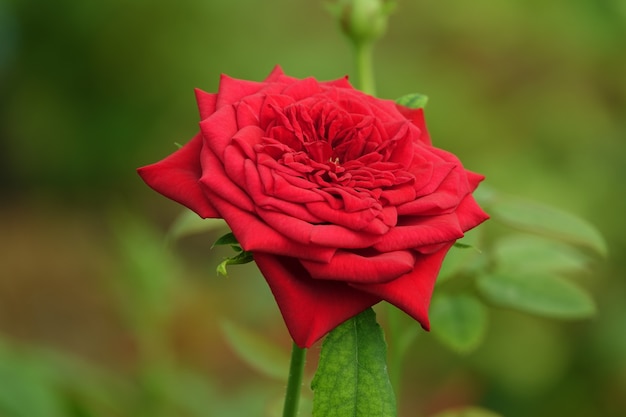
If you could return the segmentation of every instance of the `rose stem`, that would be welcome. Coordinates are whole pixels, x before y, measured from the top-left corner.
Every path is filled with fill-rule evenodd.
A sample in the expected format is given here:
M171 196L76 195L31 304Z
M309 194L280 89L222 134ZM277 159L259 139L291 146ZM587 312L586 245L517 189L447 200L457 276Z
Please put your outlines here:
M294 343L293 343L290 366L283 412L283 417L293 417L297 416L299 405L300 395L304 371L304 368L306 356L306 348L300 348Z
M355 42L354 45L357 77L359 90L365 93L373 96L376 94L375 89L375 81L373 67L373 42Z

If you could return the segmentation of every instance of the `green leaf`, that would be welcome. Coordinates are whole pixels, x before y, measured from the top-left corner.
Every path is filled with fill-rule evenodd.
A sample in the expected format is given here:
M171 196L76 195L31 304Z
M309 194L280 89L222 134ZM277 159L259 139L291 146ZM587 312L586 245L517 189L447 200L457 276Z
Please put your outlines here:
M428 101L428 96L421 94L414 93L412 94L408 94L401 97L396 100L396 103L411 109L425 108Z
M494 246L494 254L496 269L501 272L513 272L558 273L578 272L587 271L589 259L580 251L573 247L562 242L551 240L537 236L516 234L508 236L496 242Z
M586 318L595 314L595 305L590 295L578 286L557 276L534 274L495 273L477 278L478 288L484 296L494 303L498 305L553 318L569 319Z
M386 360L386 347L382 330L376 321L374 312L371 308L341 324L329 333L323 343L317 371L311 385L314 391L313 410L313 417L393 417L397 416L395 396L387 373Z
M499 197L492 199L492 204L488 210L494 220L498 220L512 227L525 231L539 234L564 241L568 243L581 246L594 251L602 256L606 257L608 252L607 245L603 237L596 228L584 220L572 214L550 206L513 197Z
M457 408L443 411L432 417L501 417L501 415L485 409L476 407L465 407L463 408Z
M254 369L264 375L284 382L287 378L286 371L289 367L289 358L288 354L264 338L250 331L227 320L220 321L222 331L225 336L228 343L241 359Z
M239 244L234 235L231 231L216 240L212 247L224 245L231 245L231 246L235 245L239 246Z
M487 326L487 309L476 297L462 294L460 295L440 295L433 299L429 312L432 334L443 344L460 353L468 353L477 348L483 340Z
M253 261L253 257L252 252L242 251L234 256L226 259L219 264L216 269L219 276L220 275L226 277L228 276L226 268L229 265L245 264Z

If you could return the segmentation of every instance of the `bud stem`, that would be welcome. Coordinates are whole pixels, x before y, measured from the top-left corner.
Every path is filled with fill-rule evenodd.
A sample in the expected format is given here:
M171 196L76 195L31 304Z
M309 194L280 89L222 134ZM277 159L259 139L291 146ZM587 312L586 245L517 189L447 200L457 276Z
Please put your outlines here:
M357 82L358 89L369 95L376 95L375 81L373 67L373 42L362 42L356 43L355 41L354 46L356 66Z

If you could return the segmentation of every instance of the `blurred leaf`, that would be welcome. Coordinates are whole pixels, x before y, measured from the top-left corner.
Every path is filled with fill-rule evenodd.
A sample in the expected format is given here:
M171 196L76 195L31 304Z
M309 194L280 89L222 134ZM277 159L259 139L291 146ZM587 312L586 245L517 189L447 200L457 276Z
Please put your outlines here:
M396 103L411 109L425 108L429 98L425 95L416 93L411 93L413 94L408 94L396 99Z
M377 323L374 311L370 308L340 325L330 332L323 342L317 371L310 387L314 390L313 417L391 417L397 415L395 396L387 374L386 355L386 345L381 327Z
M151 329L157 331L153 326L160 326L159 320L170 312L171 304L170 300L180 269L177 259L167 249L164 244L164 238L155 228L140 217L119 210L112 217L116 235L119 252L124 264L124 272L120 278L115 281L117 291L126 313L137 331L143 332Z
M432 333L443 344L460 353L468 353L477 348L483 340L487 326L487 308L476 298L469 295L463 294L459 295L440 295L433 299L429 312Z
M494 254L497 271L552 273L557 272L577 272L587 270L588 260L585 255L571 246L558 241L550 240L541 237L529 235L512 235L499 240L494 246Z
M174 241L186 236L202 233L224 228L228 228L224 220L211 218L204 219L194 212L190 210L184 210L175 220L168 231L167 236L168 241Z
M513 274L495 273L478 278L477 283L479 289L484 296L497 305L549 317L565 319L587 318L595 314L595 305L590 295L578 286L564 279L555 276L535 274Z
M476 407L466 407L464 408L458 408L444 411L437 414L431 417L501 417L501 415L485 409Z
M266 376L282 381L286 381L289 367L289 355L281 349L270 342L266 339L234 323L227 320L222 320L220 324L223 332L230 347L236 352L238 356L254 369Z
M513 197L500 197L493 199L489 209L490 214L494 220L498 220L512 227L525 231L539 234L591 249L602 256L607 256L608 250L605 240L596 228L584 220L572 214L550 206Z
M65 417L64 405L58 391L49 375L39 365L36 361L14 356L0 347L0 396L0 414L4 417Z

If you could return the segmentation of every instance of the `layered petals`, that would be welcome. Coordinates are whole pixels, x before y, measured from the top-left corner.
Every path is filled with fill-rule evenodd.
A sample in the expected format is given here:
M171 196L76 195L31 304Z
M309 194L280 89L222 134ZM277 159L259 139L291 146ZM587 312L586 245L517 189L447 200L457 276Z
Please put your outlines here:
M354 89L346 78L323 82L311 78L299 79L285 75L280 67L275 67L265 80L260 82L241 80L222 75L217 93L195 90L200 116L200 132L185 146L160 162L138 169L142 179L156 191L188 207L203 217L219 217L226 221L244 250L250 251L271 288L292 337L300 347L308 347L337 325L382 300L392 303L428 328L428 307L438 272L446 252L467 231L488 218L471 195L484 177L466 170L455 155L432 146L422 109L408 109L390 100L377 99Z

